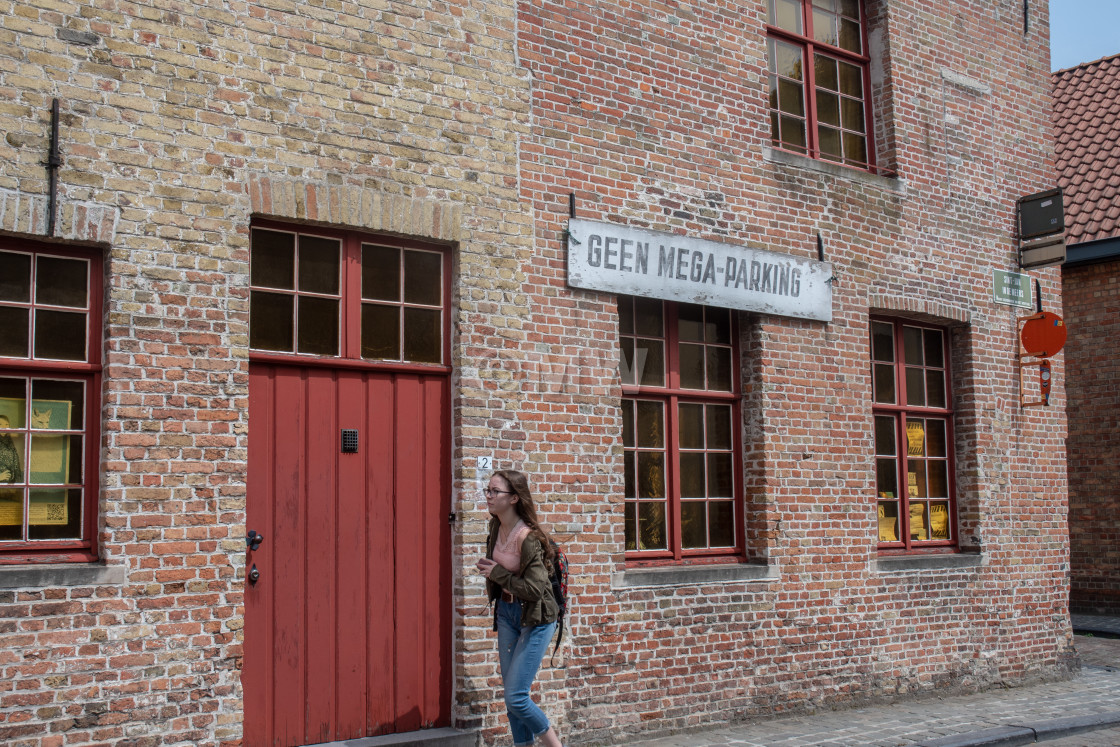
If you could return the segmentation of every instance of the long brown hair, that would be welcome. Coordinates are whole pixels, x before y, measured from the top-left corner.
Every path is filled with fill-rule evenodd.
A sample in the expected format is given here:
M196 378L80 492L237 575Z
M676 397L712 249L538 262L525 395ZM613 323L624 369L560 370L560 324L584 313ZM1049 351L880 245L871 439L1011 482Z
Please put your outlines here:
M524 473L514 470L497 470L492 475L500 477L508 483L512 491L517 494L518 500L514 505L519 518L530 528L530 533L537 537L541 544L545 554L546 561L551 563L554 553L548 532L542 527L538 519L534 501L529 488L528 478ZM491 534L495 534L500 523L497 517L491 516L489 527Z

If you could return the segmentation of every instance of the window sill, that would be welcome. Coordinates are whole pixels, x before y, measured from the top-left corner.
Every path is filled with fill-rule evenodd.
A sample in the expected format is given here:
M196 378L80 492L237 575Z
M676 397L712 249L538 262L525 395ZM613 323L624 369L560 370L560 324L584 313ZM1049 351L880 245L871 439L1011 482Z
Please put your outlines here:
M939 570L953 570L979 567L984 565L984 556L977 552L962 552L949 554L909 555L879 556L875 562L875 572L880 573L921 572Z
M123 585L126 580L126 568L120 565L108 566L98 563L76 563L72 564L57 564L0 566L0 589L38 588L107 585Z
M619 573L612 574L612 589L627 589L649 587L662 587L747 582L771 581L777 578L777 571L771 565L747 563L747 564L674 566L650 568L632 568Z
M890 177L873 174L850 167L817 159L767 146L763 146L763 157L766 162L812 171L871 186L902 195L907 191L906 182L897 177Z

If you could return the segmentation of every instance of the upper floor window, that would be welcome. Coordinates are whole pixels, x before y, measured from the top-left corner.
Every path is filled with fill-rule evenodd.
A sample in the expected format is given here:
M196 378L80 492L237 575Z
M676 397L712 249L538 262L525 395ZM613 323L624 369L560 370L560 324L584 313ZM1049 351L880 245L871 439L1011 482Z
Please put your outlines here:
M630 560L675 561L742 554L744 546L737 350L733 313L726 309L623 296L619 298L625 486L625 549Z
M88 560L96 557L101 339L101 258L99 252L20 242L0 243L0 563L36 560Z
M869 58L867 52L866 20L862 0L769 0L767 34L771 139L776 147L864 169L874 168L871 128Z
M874 319L871 326L874 433L879 542L881 550L956 545L953 452L953 416L946 336L945 330L896 319Z

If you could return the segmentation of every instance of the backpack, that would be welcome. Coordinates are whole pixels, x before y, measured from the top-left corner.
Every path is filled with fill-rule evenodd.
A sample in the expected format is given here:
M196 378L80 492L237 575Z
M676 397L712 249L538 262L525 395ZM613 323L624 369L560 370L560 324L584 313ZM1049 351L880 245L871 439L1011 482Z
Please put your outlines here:
M552 656L553 660L563 637L565 617L569 607L568 600L568 587L569 567L568 560L562 549L553 539L549 538L550 546L554 554L551 570L549 576L555 601L558 607L558 634Z

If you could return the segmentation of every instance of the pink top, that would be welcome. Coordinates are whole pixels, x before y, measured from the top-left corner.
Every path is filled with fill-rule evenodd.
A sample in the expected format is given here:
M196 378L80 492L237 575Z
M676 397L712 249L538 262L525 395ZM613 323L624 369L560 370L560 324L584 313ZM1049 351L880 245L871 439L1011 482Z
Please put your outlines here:
M521 561L521 544L531 529L520 519L503 543L500 531L493 550L493 560L512 573L519 573Z

